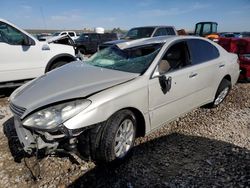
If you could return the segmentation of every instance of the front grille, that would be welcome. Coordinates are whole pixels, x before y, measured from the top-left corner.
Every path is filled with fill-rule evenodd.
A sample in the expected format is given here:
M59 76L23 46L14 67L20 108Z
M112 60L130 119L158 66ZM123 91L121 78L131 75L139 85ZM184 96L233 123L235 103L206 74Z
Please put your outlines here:
M20 117L23 115L26 110L25 108L21 107L18 106L13 104L14 103L10 103L10 110L16 115Z

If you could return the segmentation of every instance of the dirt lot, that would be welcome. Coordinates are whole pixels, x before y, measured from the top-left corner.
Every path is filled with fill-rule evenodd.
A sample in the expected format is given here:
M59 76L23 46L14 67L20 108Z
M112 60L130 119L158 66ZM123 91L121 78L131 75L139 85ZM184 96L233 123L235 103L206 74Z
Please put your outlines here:
M132 156L122 164L118 165L111 164L104 166L96 166L91 162L81 161L81 165L77 164L67 156L49 156L36 162L35 157L28 158L24 158L22 151L19 150L16 138L12 129L14 123L8 108L7 96L9 91L0 91L0 93L4 93L0 99L0 124L2 128L0 132L0 187L112 187L174 187L250 187L250 84L238 84L231 92L227 99L220 107L210 110L201 108L194 111L165 126L157 132L146 137L138 139L136 147L132 150ZM33 175L41 174L39 178L35 181Z

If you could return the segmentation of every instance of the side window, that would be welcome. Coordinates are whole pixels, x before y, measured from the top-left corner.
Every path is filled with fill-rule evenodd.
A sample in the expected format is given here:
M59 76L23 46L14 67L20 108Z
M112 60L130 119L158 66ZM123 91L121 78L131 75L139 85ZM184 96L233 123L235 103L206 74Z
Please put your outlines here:
M167 34L168 35L176 35L176 34L173 28L166 28Z
M197 24L196 26L195 35L200 35L201 29L202 24Z
M176 70L180 69L189 65L190 63L188 49L186 43L187 42L179 42L173 45L168 49L159 63L158 68L160 74L164 74L169 71Z
M69 32L69 36L74 37L76 35L72 32Z
M0 42L4 42L7 43L11 45L22 45L23 42L25 37L24 38L24 34L18 30L7 24L2 22L0 22Z
M217 33L217 24L213 23L215 24L212 24L212 33Z
M94 35L91 35L91 41L98 41L98 36L96 34L92 34Z
M210 34L211 32L211 24L204 24L203 27L203 35Z
M209 61L210 60L215 59L219 57L219 52L217 48L208 42L203 40L197 39L190 39L192 40L188 40L188 45L190 52L192 64L199 64L203 62Z
M158 28L154 35L155 37L158 36L163 36L167 35L167 32L165 28Z
M65 32L63 32L59 35L66 35L68 33Z

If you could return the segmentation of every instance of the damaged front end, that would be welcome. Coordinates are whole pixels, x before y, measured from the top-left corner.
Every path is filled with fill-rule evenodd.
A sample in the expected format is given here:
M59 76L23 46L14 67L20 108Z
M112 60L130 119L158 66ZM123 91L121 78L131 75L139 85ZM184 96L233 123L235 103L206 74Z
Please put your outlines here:
M11 103L10 108L14 115L14 119L15 129L20 142L25 152L31 155L39 151L43 151L44 155L52 154L58 152L67 152L76 151L77 149L78 136L88 128L70 129L65 127L63 123L77 114L88 106L91 102L85 99L77 100L65 102L60 104L56 104L36 111L22 119L21 118L24 113L25 109Z
M69 152L75 152L77 148L77 138L80 134L84 132L85 129L81 129L71 130L67 129L64 125L60 125L57 129L47 130L46 131L29 128L23 126L21 121L19 117L15 116L14 119L15 125L15 129L20 142L25 152L31 155L36 153L38 151L44 151L42 152L46 155L51 154L58 152L64 151Z

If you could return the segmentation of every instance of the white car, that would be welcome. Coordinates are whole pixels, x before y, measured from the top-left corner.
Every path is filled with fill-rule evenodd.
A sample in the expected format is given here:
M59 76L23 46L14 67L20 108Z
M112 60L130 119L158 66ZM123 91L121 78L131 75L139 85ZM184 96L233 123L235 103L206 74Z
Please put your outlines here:
M22 84L26 81L42 75L47 72L55 68L63 65L75 60L75 51L73 46L51 43L45 42L41 42L31 35L23 30L6 21L7 20L0 19L0 87L12 87L17 86Z
M95 161L107 162L124 158L133 146L135 138L139 136L144 136L182 115L200 106L216 107L224 100L232 86L236 83L239 75L239 69L238 58L236 54L230 54L217 44L204 38L187 36L170 36L168 37L158 37L147 39L141 39L123 43L105 49L98 52L85 62L77 62L64 66L41 77L16 90L10 97L10 107L15 117L15 125L16 131L25 151L31 154L39 150L44 150L46 154L55 152L59 149L72 150L77 150L84 156L89 155Z
M73 40L75 40L80 37L75 33L77 32L71 31L60 31L62 32L57 32L52 35L51 37L60 36L66 35L70 36ZM48 37L47 39L49 39Z

